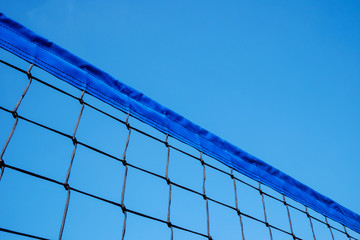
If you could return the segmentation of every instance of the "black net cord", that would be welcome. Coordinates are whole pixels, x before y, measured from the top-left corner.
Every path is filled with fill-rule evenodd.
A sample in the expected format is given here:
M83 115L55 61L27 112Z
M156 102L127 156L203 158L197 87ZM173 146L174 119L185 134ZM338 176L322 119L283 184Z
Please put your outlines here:
M15 121L11 131L8 137L0 154L0 165L1 169L0 174L0 181L2 177L2 176L4 172L5 166L3 158L4 155L8 145L13 135L17 125L18 121L18 115L17 111L23 99L28 91L29 88L31 83L32 83L32 78L31 71L34 65L34 64L31 63L26 73L26 74L28 78L28 83L23 92L15 107L12 112L12 114L15 119Z
M288 205L286 201L286 199L284 195L282 195L283 197L283 202L286 207L288 217L290 229L291 230L291 234L294 240L298 238L295 237L294 231L293 233L293 228L291 219L290 212Z
M346 225L343 225L344 231L349 240L351 240L351 236L349 235L345 226Z
M60 230L58 239L60 240L62 239L63 231L65 224L65 222L68 210L70 198L70 194L71 192L69 186L67 189L67 194L65 206L62 220Z
M330 224L329 225L328 220L326 216L325 217L325 221L328 228L331 234L332 238L332 240L335 240L334 237Z
M123 225L122 232L122 238L120 239L124 240L125 236L127 219L127 210L124 204L125 190L127 177L128 169L128 165L126 161L126 157L127 149L129 144L131 133L131 127L129 123L129 118L130 114L128 113L127 115L125 124L128 130L128 134L124 150L122 158L122 162L125 168L124 175L122 190L121 197L121 205L122 211L124 215Z
M76 134L84 108L85 104L84 106L83 98L85 93L85 89L82 93L80 99L79 97L79 101L81 105L81 107L80 112L78 118L73 132L72 139L74 145L74 149L72 153L70 164L67 172L66 179L64 185L68 185L68 183L72 167L75 155L77 148L77 143Z
M171 205L172 187L171 182L169 178L168 173L170 158L170 148L168 142L168 134L166 134L166 137L164 143L167 149L167 158L166 165L165 176L166 182L169 187L168 203L167 220L167 224L170 229L171 233L170 235L170 239L173 240L173 228L172 224L170 220Z
M238 202L237 191L236 182L235 178L233 174L233 168L231 168L230 176L233 181L234 189L235 203L236 211L239 217L240 222L241 232L242 240L245 240L245 238L243 226L242 215L240 210L238 206Z
M85 93L85 89L80 96L79 101L81 105L81 107L77 121L73 132L72 139L74 146L73 152L72 153L70 162L65 181L63 185L64 185L64 187L67 191L67 196L64 211L62 220L58 239L61 240L62 238L64 228L67 214L69 205L71 191L68 183L73 163L75 155L77 149L77 145L76 134L80 121L84 109L84 105L83 98Z
M3 228L0 227L0 231L5 232L11 234L17 235L29 238L43 240L50 240L47 238L45 238L33 235L20 232L7 229Z
M34 64L31 63L27 71L27 76L29 81L28 84L25 89L16 105L13 111L14 112L16 112L18 108L19 107L21 102L25 96L27 92L32 81L32 78L31 71L34 65Z
M258 190L262 198L262 202L264 215L265 224L267 227L269 231L270 239L273 240L271 228L268 222L267 217L266 209L265 204L264 196L263 192L261 188L261 183L259 182Z
M209 209L208 196L207 198L205 189L206 181L205 164L205 163L202 157L203 153L201 151L200 154L200 161L203 167L203 189L202 187L203 192L202 195L206 203L206 212L207 230L207 238L211 240L212 238L210 234L210 226L209 213Z
M313 226L312 219L308 211L308 209L306 205L305 208L306 214L309 220L313 236L314 240L316 240L315 233Z

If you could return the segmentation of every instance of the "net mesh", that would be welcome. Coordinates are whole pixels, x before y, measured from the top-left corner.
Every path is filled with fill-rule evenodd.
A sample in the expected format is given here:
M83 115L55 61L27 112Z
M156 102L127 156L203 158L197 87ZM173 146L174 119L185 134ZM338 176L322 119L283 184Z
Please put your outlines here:
M140 122L129 114L113 108L81 91L65 84L38 68L4 53L1 61L1 94L0 111L1 123L0 200L1 209L0 224L0 239L175 239L359 239L359 234L261 184L246 177L187 145Z

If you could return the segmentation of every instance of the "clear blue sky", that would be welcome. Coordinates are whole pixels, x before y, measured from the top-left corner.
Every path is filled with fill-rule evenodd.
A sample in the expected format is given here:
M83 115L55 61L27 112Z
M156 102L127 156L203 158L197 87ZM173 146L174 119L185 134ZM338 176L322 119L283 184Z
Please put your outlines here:
M354 211L360 214L360 173L360 2L354 1L164 1L13 1L0 0L3 13L91 63L185 117L281 170L307 185Z

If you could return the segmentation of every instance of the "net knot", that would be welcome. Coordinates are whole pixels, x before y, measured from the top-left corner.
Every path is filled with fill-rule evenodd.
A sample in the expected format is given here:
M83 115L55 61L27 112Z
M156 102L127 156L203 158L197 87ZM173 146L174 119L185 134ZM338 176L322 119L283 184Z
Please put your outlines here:
M207 200L207 197L205 193L203 194L201 194L204 200Z
M121 161L123 165L123 166L127 166L128 164L126 160L124 159L122 160Z
M172 228L173 225L172 224L170 221L167 221L167 226L170 228Z
M31 63L26 73L26 74L30 81L32 78L31 71L34 65L35 64Z
M0 168L1 168L5 167L5 163L4 160L1 159L0 162Z
M230 175L231 179L234 179L236 177L231 173Z
M16 118L18 117L18 113L15 111L13 111L11 112L13 117Z
M32 79L32 75L30 71L26 72L26 74L28 78L28 79Z
M241 215L241 211L238 209L236 209L237 214L240 216Z
M170 181L169 177L166 177L166 181L169 186L171 183L171 179Z
M76 145L78 142L75 136L73 136L72 139L73 145Z
M168 140L169 134L167 133L165 137L165 140L163 142L168 149L169 147Z
M266 221L265 223L266 227L269 227L269 223Z
M84 102L83 98L80 98L78 99L81 105L85 104L84 103Z
M129 121L130 113L127 113L125 124L128 130L130 131L130 126Z
M67 192L70 188L69 184L67 182L63 184L63 185L66 191L67 189Z
M121 204L120 206L122 210L123 213L125 214L127 210L124 204Z

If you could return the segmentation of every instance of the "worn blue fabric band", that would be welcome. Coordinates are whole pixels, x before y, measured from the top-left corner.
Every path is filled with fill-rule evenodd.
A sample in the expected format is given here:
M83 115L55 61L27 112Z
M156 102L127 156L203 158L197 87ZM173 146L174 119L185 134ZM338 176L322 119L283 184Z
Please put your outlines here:
M360 233L360 216L301 183L273 167L193 123L137 91L115 79L106 73L69 52L35 33L0 13L0 47L34 64L55 76L115 107L130 113L135 117L161 131L201 151L243 174L272 188L277 191L350 228Z

